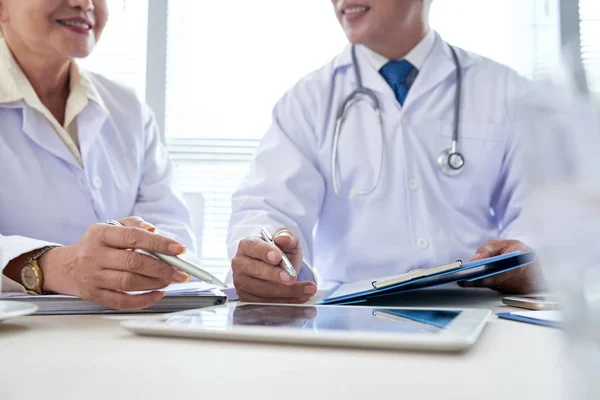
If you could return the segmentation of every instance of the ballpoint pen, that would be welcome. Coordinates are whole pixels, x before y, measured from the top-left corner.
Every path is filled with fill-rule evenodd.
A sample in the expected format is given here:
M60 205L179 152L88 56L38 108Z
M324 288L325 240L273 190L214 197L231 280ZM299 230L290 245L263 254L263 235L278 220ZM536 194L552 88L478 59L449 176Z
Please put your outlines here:
M284 253L282 251L282 261L280 262L280 266L292 277L296 277L296 272L292 264ZM267 229L261 228L260 234L262 239L266 242L275 245L277 248L277 245L274 240L274 239Z
M224 288L228 287L216 277L198 266L176 256L166 255L161 253L145 251L148 253L170 265L187 273L192 276L197 278L207 283ZM119 226L124 226L118 221L114 220L110 220L105 222L110 225Z

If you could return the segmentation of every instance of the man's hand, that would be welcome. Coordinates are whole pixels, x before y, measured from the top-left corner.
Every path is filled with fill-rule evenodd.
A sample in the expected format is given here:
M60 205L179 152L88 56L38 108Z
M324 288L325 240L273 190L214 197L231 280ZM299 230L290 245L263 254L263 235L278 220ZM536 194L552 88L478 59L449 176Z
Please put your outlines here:
M121 220L123 227L100 223L90 226L79 242L73 245L51 249L40 258L39 263L44 275L44 290L72 295L116 309L142 309L148 307L164 297L164 293L154 290L163 288L174 282L184 282L189 280L189 276L158 259L132 250L137 249L157 252L170 255L180 255L186 248L176 241L152 232L156 229L138 217L130 217ZM130 291L148 291L152 292L136 295L124 293Z
M528 294L538 287L543 279L539 262L536 260L533 264L480 280L472 282L463 281L458 284L464 287L487 287L503 293L512 294ZM480 248L477 251L470 261L474 261L517 251L532 251L523 243L516 240L490 240Z
M233 282L241 301L251 302L306 303L318 291L314 282L298 282L279 266L282 258L282 250L286 254L296 271L300 271L302 263L302 252L297 235L287 228L280 228L274 233L275 246L264 241L258 237L249 237L240 241L236 256L232 259Z

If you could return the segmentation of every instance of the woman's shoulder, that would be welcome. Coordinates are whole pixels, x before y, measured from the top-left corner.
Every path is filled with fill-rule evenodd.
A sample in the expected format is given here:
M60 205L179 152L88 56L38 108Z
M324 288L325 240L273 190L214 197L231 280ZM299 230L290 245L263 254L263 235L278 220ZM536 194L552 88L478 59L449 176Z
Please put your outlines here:
M142 100L141 100L133 89L116 81L99 74L87 71L82 71L81 75L86 78L91 86L87 89L94 93L90 97L94 102L94 97L99 98L100 107L104 109L111 123L107 124L107 129L111 130L122 140L124 145L139 148L141 152L149 139L154 133L152 130L155 119L150 107Z
M81 69L81 75L93 86L89 89L96 92L111 115L115 115L122 114L130 118L135 115L145 116L147 109L144 102L140 99L134 90L128 86L115 81L100 74Z

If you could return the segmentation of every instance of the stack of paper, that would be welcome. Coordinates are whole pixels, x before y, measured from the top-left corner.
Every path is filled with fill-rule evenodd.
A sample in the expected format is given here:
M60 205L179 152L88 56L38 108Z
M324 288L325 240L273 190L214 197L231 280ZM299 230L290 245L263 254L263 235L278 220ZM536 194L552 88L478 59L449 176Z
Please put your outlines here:
M21 293L2 293L1 300L29 302L36 304L39 308L35 315L93 314L106 313L159 313L172 312L223 304L228 297L214 286L201 282L189 282L180 284L173 284L164 289L166 296L154 305L144 310L130 311L120 311L111 309L104 306L80 299L74 296L60 295L52 295L34 296Z

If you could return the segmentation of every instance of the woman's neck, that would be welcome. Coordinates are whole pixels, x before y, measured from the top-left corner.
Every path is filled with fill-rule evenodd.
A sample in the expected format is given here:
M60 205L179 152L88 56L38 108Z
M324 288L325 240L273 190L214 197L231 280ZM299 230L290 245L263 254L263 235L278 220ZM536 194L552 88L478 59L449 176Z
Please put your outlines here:
M61 125L64 124L66 104L70 91L70 71L72 59L64 58L53 59L36 54L28 49L25 45L17 40L13 43L5 36L6 42L14 58L29 81L40 100L54 116Z

